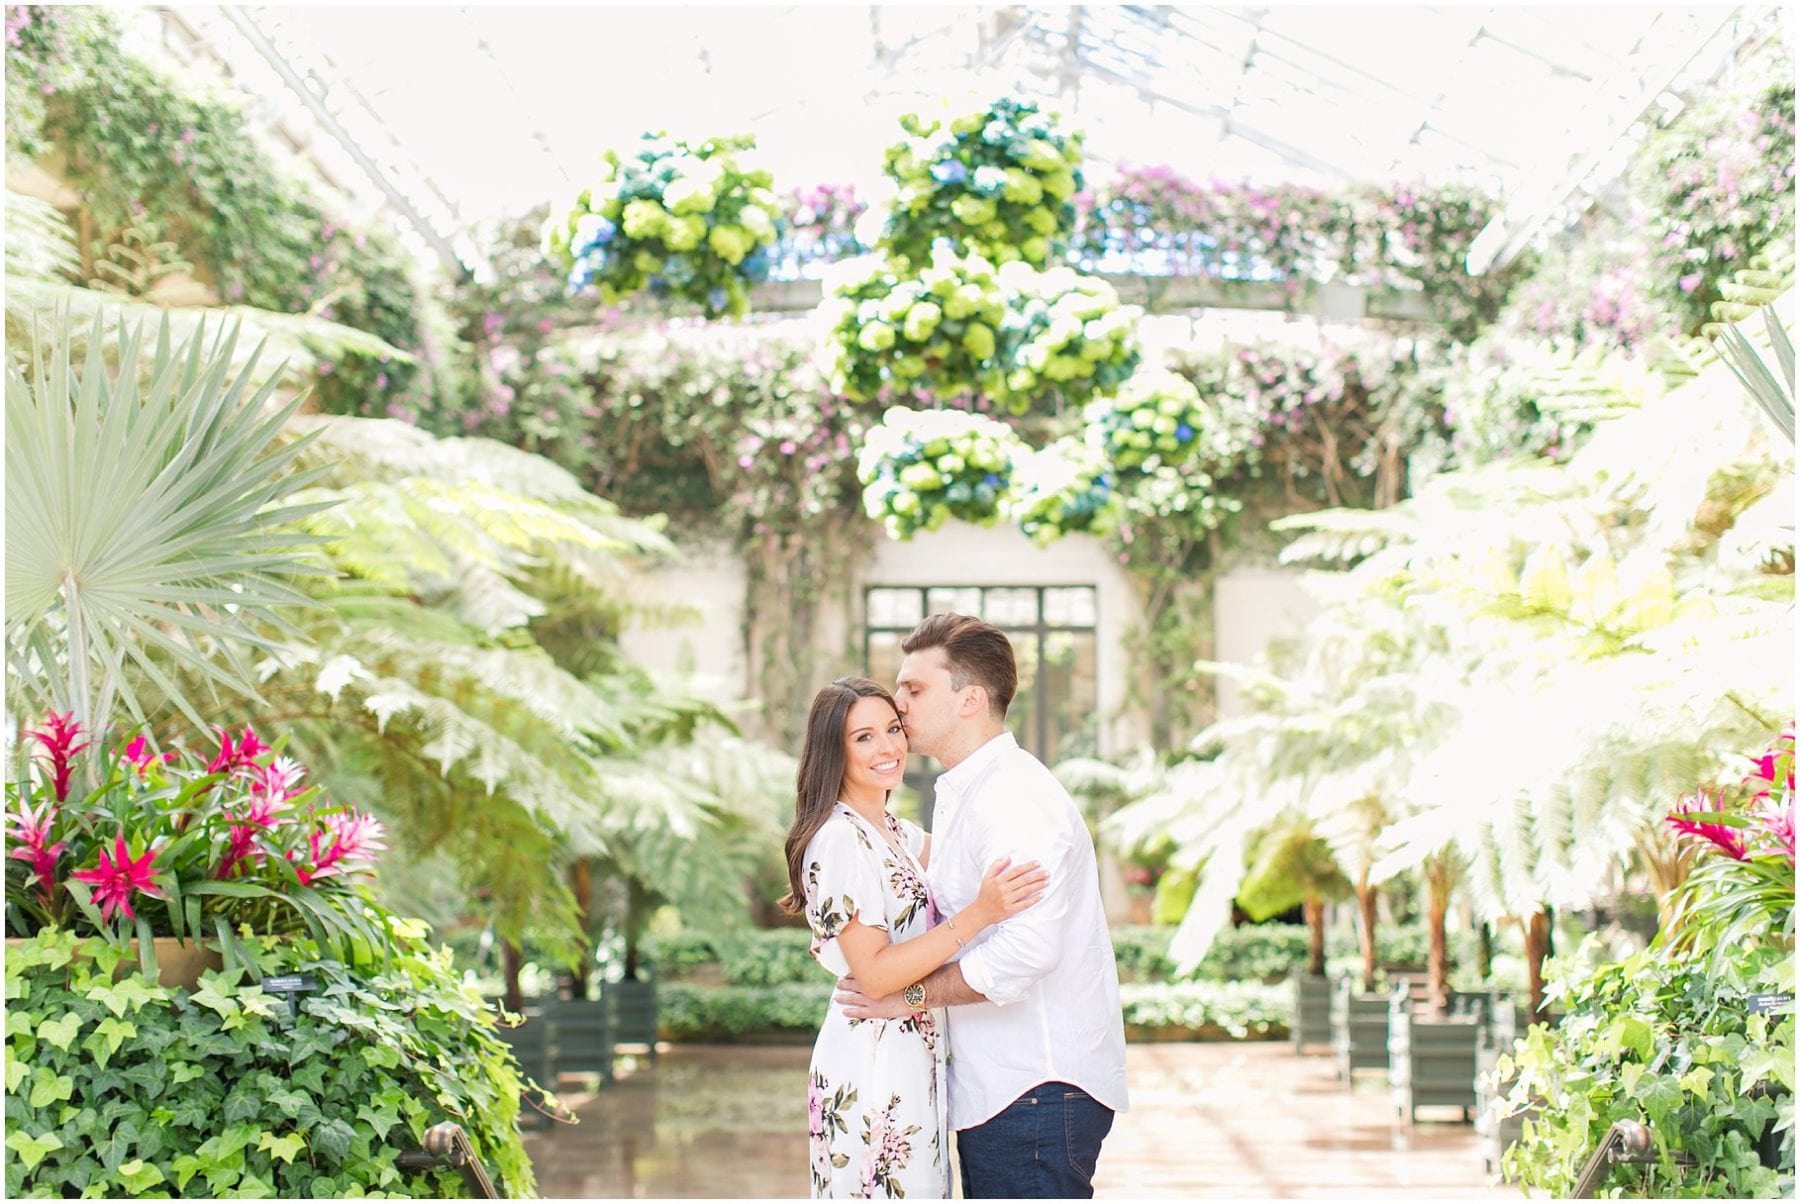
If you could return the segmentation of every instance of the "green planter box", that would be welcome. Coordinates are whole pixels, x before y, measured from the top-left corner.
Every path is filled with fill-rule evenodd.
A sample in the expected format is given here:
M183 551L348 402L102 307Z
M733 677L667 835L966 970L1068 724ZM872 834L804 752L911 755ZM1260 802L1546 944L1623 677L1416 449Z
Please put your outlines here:
M1411 1123L1420 1107L1458 1107L1466 1121L1476 1107L1475 1079L1481 1026L1475 1018L1440 1018L1417 1015L1409 996L1401 989L1390 1000L1388 1027L1389 1076L1395 1108Z
M658 1027L656 993L656 983L648 980L624 980L602 984L601 1000L609 1009L615 1046L641 1046L654 1065L657 1058Z
M1388 1051L1389 996L1382 993L1364 994L1353 989L1351 979L1346 977L1339 982L1332 998L1332 1042L1338 1077L1347 1081L1359 1070L1388 1070Z
M541 1002L540 1010L548 1027L549 1061L555 1075L597 1075L604 1085L614 1081L614 1026L610 1007L602 1000L574 1000L552 999Z
M1332 993L1330 981L1326 976L1307 974L1303 968L1297 968L1290 979L1294 990L1294 1016L1291 1036L1296 1053L1309 1047L1331 1048L1332 1044Z

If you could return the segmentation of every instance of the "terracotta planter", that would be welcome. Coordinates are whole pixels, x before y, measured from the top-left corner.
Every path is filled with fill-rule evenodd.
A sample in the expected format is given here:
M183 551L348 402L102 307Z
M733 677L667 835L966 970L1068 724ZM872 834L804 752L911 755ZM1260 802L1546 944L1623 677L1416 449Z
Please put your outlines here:
M203 972L223 969L223 957L217 949L200 943L179 941L171 937L155 937L152 941L159 985L169 988L195 989ZM115 974L122 976L140 968L137 940L133 939L130 956L119 964ZM24 938L6 938L8 949L24 945Z

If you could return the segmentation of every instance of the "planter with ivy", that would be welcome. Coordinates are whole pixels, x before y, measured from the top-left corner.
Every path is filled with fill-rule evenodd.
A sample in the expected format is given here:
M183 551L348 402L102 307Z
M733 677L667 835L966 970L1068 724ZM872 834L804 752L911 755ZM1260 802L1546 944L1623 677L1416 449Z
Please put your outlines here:
M386 917L392 960L348 967L302 935L279 943L250 936L234 941L231 965L203 975L195 990L165 988L137 971L123 945L48 927L10 951L6 962L7 1196L398 1196L428 1198L462 1194L455 1171L408 1172L398 1156L418 1146L427 1127L449 1119L464 1129L481 1161L510 1197L531 1196L534 1179L514 1125L522 1083L496 1027L496 1015L452 969L448 953L428 946L422 924ZM289 997L275 992L277 976L299 977L309 988Z

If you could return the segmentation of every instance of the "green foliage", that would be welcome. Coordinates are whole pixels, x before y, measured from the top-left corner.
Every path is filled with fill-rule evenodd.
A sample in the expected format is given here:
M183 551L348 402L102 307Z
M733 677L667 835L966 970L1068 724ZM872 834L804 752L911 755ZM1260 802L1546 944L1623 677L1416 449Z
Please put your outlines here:
M1242 981L1167 984L1122 984L1119 992L1127 1029L1181 1029L1204 1037L1217 1034L1238 1040L1283 1037L1292 1022L1292 990L1284 986Z
M420 928L392 921L402 952L390 970L369 975L325 959L305 939L277 942L247 936L236 942L249 961L203 975L196 990L162 988L121 966L122 950L50 929L9 951L6 961L7 1038L7 1195L137 1196L158 1193L308 1197L437 1197L462 1194L455 1172L404 1173L394 1163L432 1124L451 1119L464 1129L483 1163L515 1198L532 1194L535 1182L514 1125L522 1083L514 1060L496 1032L496 1013L457 979L446 954L428 948ZM301 973L319 986L300 997L299 1015L258 984L275 973Z
M805 928L778 928L719 933L685 930L678 934L650 938L643 952L662 982L682 978L703 967L717 966L724 985L755 987L818 982L825 973L810 954L811 935Z
M82 197L88 232L80 251L89 272L128 228L148 220L226 301L278 312L307 312L373 334L387 350L354 349L343 379L332 382L339 360L323 368L326 392L406 395L415 382L422 294L415 288L397 239L384 230L351 231L329 218L308 185L284 172L254 134L239 103L134 55L122 35L120 15L105 9L26 7L7 10L25 16L20 45L8 52L8 147L31 158L55 150L50 166ZM15 111L15 84L26 96Z
M724 1040L763 1030L792 1030L796 1035L816 1033L826 1018L834 985L828 980L802 983L784 983L771 986L707 986L685 983L658 984L658 1019L660 1032L670 1040L712 1041Z
M1566 1197L1587 1157L1613 1122L1630 1119L1650 1125L1659 1157L1652 1165L1611 1170L1606 1183L1619 1197L1754 1198L1783 1195L1775 1170L1761 1165L1754 1145L1772 1123L1783 1128L1779 1172L1793 1175L1794 1020L1792 1004L1773 1014L1748 1014L1745 997L1752 992L1794 991L1792 953L1775 947L1738 947L1717 974L1708 973L1701 961L1638 953L1584 977L1554 984L1547 997L1567 1009L1557 1029L1535 1026L1499 1069L1503 1080L1515 1064L1519 1076L1504 1105L1513 1112L1535 1103L1523 1126L1523 1140L1506 1152L1505 1169L1524 1187ZM1677 1168L1676 1153L1693 1156L1694 1166Z
M167 673L170 664L200 680L254 697L257 690L241 650L271 647L265 628L282 626L284 609L307 601L289 582L298 574L318 571L298 549L307 541L277 530L330 504L316 500L276 506L284 491L308 481L289 472L304 443L277 446L275 438L300 401L265 412L274 384L252 391L250 368L232 375L235 330L208 342L202 329L177 347L164 320L153 348L140 358L140 329L120 336L117 375L107 371L98 315L79 372L70 357L71 322L65 317L34 350L31 376L9 365L7 379L6 506L14 528L5 553L9 693L29 711L68 710L90 732L110 721L115 698L140 721L157 694L203 728L190 691L176 686Z
M1074 197L1082 188L1080 132L1063 133L1056 117L1033 102L1001 97L985 109L946 120L926 120L912 113L899 120L907 138L885 150L883 167L900 191L882 233L882 244L897 257L923 268L941 239L958 252L978 254L996 264L1018 261L1041 268L1060 257L1075 223Z

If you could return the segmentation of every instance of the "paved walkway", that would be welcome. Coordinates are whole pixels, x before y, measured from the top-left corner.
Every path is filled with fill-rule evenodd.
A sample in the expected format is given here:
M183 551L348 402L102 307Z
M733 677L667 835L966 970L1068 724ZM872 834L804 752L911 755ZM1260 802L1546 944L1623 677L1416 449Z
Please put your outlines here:
M1095 1183L1099 1198L1427 1198L1520 1197L1512 1188L1486 1189L1472 1130L1467 1124L1423 1120L1411 1127L1396 1119L1380 1076L1360 1080L1352 1090L1335 1081L1329 1057L1297 1057L1284 1042L1131 1045L1127 1059L1133 1110L1120 1117L1105 1146ZM807 1194L804 1075L809 1051L800 1047L668 1046L655 1067L639 1066L601 1094L564 1093L582 1123L526 1138L543 1197L794 1198Z

